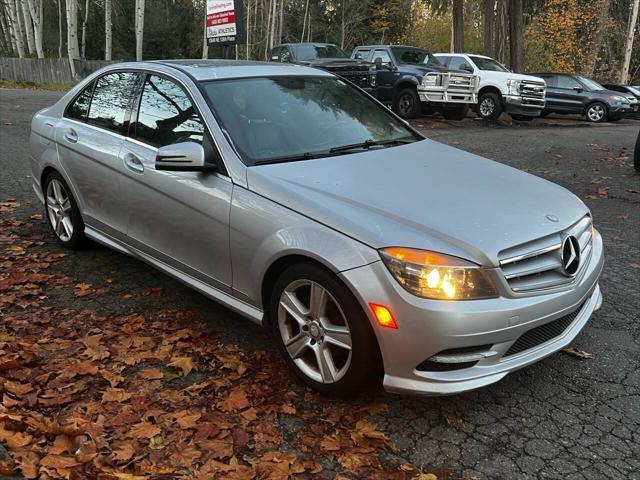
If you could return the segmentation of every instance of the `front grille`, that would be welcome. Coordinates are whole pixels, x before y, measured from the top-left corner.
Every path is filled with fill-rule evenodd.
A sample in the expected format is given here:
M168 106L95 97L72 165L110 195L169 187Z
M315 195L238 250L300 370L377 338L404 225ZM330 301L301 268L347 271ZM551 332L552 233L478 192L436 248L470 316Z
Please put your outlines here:
M472 75L454 74L448 73L450 74L446 74L445 80L443 84L448 92L452 93L469 92L471 93L475 91L476 85L476 77Z
M425 360L415 368L419 371L430 372L439 372L452 371L459 370L472 367L478 362L474 361L459 363L444 363Z
M561 335L571 324L576 318L582 309L584 303L572 312L562 317L545 324L529 330L519 337L511 346L505 354L503 358L525 351L543 344Z
M565 274L562 265L562 243L566 236L574 236L578 240L581 259L579 269L574 276L579 276L588 262L591 253L592 243L592 219L587 215L568 229L500 252L498 256L503 275L511 289L515 292L527 292L558 287L571 282L575 279Z
M490 350L493 345L490 344L467 347L455 348L441 351L419 364L416 368L419 371L439 372L460 370L465 368L469 368L475 365L480 360L474 359L470 359L466 361L460 361L465 359L463 357L476 354L481 354ZM458 357L456 362L456 357Z
M350 66L336 67L328 67L322 68L325 70L342 77L362 88L365 87L370 87L370 70L368 66L361 66L361 67L349 65Z
M535 82L526 80L521 83L519 89L520 93L523 98L523 104L528 105L532 105L545 106L545 100L546 84L543 82Z

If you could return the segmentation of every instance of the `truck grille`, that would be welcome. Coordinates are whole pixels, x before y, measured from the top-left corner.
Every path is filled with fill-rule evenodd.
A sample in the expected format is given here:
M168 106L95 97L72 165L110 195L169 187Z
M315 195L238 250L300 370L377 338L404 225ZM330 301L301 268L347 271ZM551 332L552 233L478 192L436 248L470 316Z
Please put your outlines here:
M521 293L557 287L573 282L575 278L580 276L589 260L592 247L592 222L591 217L587 215L568 229L500 252L498 258L504 276L512 291ZM579 248L579 263L575 272L567 273L567 269L563 265L563 248L569 237L575 237Z
M323 69L348 80L361 88L366 88L371 87L370 80L370 70L368 66L358 66L348 65L350 66L338 67L327 67Z
M520 353L548 342L564 333L577 317L585 303L572 312L557 319L529 330L519 337L511 346L503 356L503 358Z
M525 80L520 85L520 92L523 98L523 104L544 106L545 102L546 84L543 82L536 82Z

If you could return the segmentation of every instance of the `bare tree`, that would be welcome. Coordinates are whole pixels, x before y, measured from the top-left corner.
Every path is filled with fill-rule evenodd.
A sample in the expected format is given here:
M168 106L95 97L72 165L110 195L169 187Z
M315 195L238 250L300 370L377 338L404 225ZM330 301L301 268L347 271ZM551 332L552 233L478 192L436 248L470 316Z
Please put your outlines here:
M39 58L44 58L43 41L43 28L44 24L43 13L43 0L26 0L28 7L30 17L33 24L34 38L36 53Z
M309 0L306 0L305 3L304 15L303 20L303 26L301 38L301 42L305 42L305 33L307 22L308 9L309 5Z
M251 7L250 0L247 0L247 5L246 32L246 60L249 60L250 56L250 46L251 22L250 24L251 16Z
M59 58L62 58L63 44L63 39L62 16L62 12L61 8L62 0L57 0L58 10L58 31L59 35L58 42L58 48Z
M523 9L522 0L510 0L509 16L510 64L511 69L516 72L521 72L523 69Z
M89 16L89 0L85 0L84 17L82 25L82 29L81 50L81 58L84 59L86 58L86 34L87 24Z
M80 53L78 44L77 23L77 19L78 9L77 0L66 0L65 3L66 8L67 30L67 52L70 64L71 72L73 77L77 79L78 73L75 66L75 60L79 59Z
M496 9L495 47L495 57L499 62L504 63L506 62L508 29L508 23L507 4L508 0L497 0Z
M203 49L202 58L207 60L208 56L208 48L207 27L207 3L205 0L204 5L204 16L203 37Z
M136 0L135 9L135 25L136 47L136 61L142 61L143 51L143 41L145 0Z
M464 0L453 0L453 13L452 30L453 28L452 37L452 44L451 48L453 52L464 52Z
M35 53L35 48L34 31L33 25L30 14L28 5L26 0L17 0L21 8L21 12L18 13L22 15L23 25L27 42L28 50L29 54L32 55Z
M15 0L8 0L6 4L8 14L10 34L14 40L16 48L19 58L25 58L24 32L22 30L20 20L20 13Z
M112 61L112 0L105 0L105 61Z
M494 35L495 13L495 0L484 0L483 11L484 31L484 54L491 57L494 53Z
M3 8L0 8L0 32L2 36L2 41L4 45L5 50L15 53L15 43L10 33L9 28L9 23L8 16L6 12L6 6L0 2L0 6Z
M634 0L631 9L631 15L625 49L625 54L619 80L623 84L627 84L628 80L630 63L633 46L634 36L637 25L638 13L640 4L640 0Z

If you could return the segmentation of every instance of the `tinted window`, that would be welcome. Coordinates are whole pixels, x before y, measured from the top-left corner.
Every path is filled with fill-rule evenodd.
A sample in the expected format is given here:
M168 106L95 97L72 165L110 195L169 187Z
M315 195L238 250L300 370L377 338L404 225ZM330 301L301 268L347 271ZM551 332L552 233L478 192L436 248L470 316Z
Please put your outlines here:
M67 108L64 115L66 117L75 119L83 122L86 121L87 115L91 101L91 99L94 82L91 82L74 101Z
M202 143L204 132L203 123L189 98L182 88L173 81L157 76L152 75L147 78L143 89L136 126L136 138L157 147L190 140Z
M295 156L310 157L318 155L330 155L332 148L368 141L378 142L404 139L415 140L415 136L406 125L389 114L386 108L379 105L358 89L349 85L339 78L325 77L267 77L226 80L215 80L204 83L205 90L220 122L228 132L246 164L252 165L257 161L278 159Z
M324 45L302 44L297 45L292 45L291 48L296 59L300 61L304 61L327 58L349 58L341 49L334 45Z
M363 60L368 60L369 58L370 53L370 49L359 49L354 52L353 58Z
M451 69L461 70L460 66L467 64L468 64L465 58L453 56L447 66Z
M381 58L382 64L389 64L391 60L389 54L384 50L379 49L374 51L372 60L375 61L376 58Z
M556 88L558 83L557 82L557 77L553 76L545 75L538 75L534 74L532 75L537 76L543 79L548 87L552 87Z
M567 89L572 89L576 87L581 88L583 88L581 86L574 78L566 76L558 76L557 78L556 76L557 82L557 86L558 88Z
M396 47L392 47L391 49L396 59L399 63L419 64L423 64L435 66L442 66L441 62L434 56L425 50L416 48Z
M124 134L124 125L135 83L137 79L137 74L130 72L119 72L106 75L98 79L91 103L88 119L88 123L117 133Z

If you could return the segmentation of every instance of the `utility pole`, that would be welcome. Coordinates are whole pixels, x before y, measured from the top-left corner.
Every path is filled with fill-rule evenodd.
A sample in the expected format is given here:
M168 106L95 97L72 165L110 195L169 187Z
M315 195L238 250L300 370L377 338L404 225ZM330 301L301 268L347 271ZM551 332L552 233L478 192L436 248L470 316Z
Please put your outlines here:
M633 0L630 23L626 43L624 62L621 71L620 79L619 80L621 84L626 85L628 81L629 70L632 51L635 31L637 23L638 13L640 4L640 0Z

